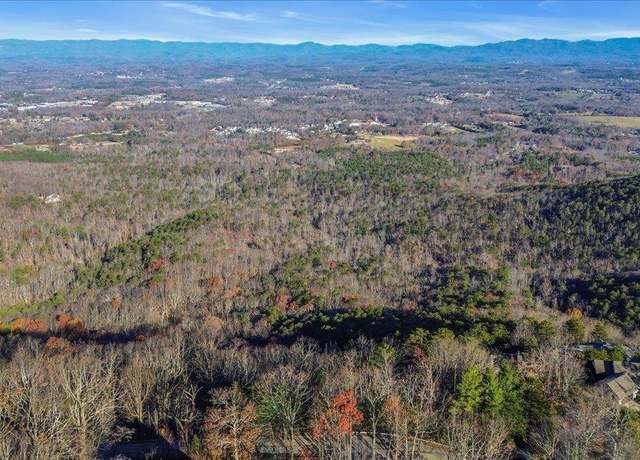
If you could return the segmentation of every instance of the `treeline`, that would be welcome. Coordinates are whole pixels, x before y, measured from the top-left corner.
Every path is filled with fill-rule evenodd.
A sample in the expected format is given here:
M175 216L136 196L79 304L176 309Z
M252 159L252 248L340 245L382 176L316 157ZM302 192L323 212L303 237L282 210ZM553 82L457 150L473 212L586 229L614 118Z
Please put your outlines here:
M400 348L391 343L357 339L344 351L329 351L304 340L291 345L248 346L241 342L223 347L206 329L175 331L170 337L153 337L125 346L73 346L42 350L34 340L17 342L0 378L0 453L7 458L89 458L109 451L114 443L144 438L153 433L175 443L195 458L250 458L272 454L274 441L286 455L349 458L359 455L352 450L357 432L367 432L376 452L401 458L421 458L427 453L424 441L439 441L453 458L509 458L515 446L549 458L604 456L617 452L630 458L637 447L635 434L639 421L635 415L612 403L607 395L581 389L582 365L556 340L532 348L516 363L496 359L474 339L456 339L442 333ZM4 348L16 338L4 337Z

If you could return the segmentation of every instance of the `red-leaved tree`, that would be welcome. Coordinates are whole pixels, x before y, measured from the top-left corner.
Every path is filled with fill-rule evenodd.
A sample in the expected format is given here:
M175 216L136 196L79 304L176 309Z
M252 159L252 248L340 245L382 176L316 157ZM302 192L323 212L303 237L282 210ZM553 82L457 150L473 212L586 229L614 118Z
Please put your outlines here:
M362 423L364 419L362 412L358 409L354 389L349 389L334 396L330 402L329 406L315 421L312 426L312 436L318 441L326 440L329 441L338 441L346 447L346 457L351 459L352 449L352 441L353 429Z

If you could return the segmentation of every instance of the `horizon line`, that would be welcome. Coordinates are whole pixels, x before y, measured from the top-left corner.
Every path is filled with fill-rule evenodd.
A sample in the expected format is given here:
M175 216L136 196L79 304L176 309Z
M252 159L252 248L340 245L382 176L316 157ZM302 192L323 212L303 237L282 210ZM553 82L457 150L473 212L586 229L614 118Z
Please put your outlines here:
M640 36L626 37L612 37L600 40L594 39L585 39L573 40L557 38L523 38L475 44L443 45L434 43L418 42L392 45L372 42L370 43L356 44L338 43L330 44L312 41L307 41L287 43L262 42L258 41L254 42L220 41L184 40L165 40L150 38L115 38L111 39L93 38L49 39L9 38L0 38L0 42L5 41L15 41L44 43L51 42L148 42L164 44L191 44L214 45L250 45L287 46L316 45L326 47L358 47L375 46L389 48L398 48L408 46L430 46L444 48L457 48L468 47L472 48L490 45L494 45L506 43L514 43L524 41L531 41L535 42L550 41L569 43L582 43L586 42L601 43L618 40L639 40Z

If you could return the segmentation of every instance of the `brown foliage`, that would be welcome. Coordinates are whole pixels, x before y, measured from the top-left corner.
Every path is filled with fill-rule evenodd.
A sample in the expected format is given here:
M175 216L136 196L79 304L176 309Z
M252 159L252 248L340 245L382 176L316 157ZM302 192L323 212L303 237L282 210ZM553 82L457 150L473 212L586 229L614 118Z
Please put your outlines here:
M111 307L115 309L117 309L121 307L122 305L122 298L118 297L114 297L111 301Z
M82 320L70 316L64 313L56 315L56 320L58 324L60 330L62 334L68 337L76 338L80 338L86 336L87 331Z
M60 328L64 328L68 325L71 320L72 322L72 318L71 316L66 314L67 313L61 313L57 315L56 316L56 320Z
M283 313L291 311L297 310L299 306L297 302L290 298L289 294L278 294L275 299L275 305L279 312Z
M241 291L240 287L236 286L225 291L223 295L223 299L225 300L229 300L237 296L241 293Z
M219 333L222 329L224 325L224 320L218 316L214 315L207 315L204 320L204 325L206 329L210 333L215 334Z
M205 446L210 456L214 458L231 458L235 460L251 458L255 448L255 442L259 435L260 431L256 424L256 408L254 404L248 401L238 386L234 384L234 387L218 390L213 395L213 406L208 410L204 424L205 436Z
M341 298L342 303L347 304L351 304L355 302L358 298L358 295L350 293L346 294L343 294Z
M35 319L29 318L18 318L12 322L10 328L12 333L25 334L46 334L48 330L48 326L43 321Z
M149 263L148 270L149 273L152 274L159 272L161 269L165 267L167 262L165 258L161 257L155 259Z
M221 288L223 284L223 278L217 275L213 275L204 279L203 279L201 283L208 293L212 293L215 292Z
M48 338L44 348L45 352L51 354L61 353L65 353L73 351L73 344L66 339L61 337L52 336Z

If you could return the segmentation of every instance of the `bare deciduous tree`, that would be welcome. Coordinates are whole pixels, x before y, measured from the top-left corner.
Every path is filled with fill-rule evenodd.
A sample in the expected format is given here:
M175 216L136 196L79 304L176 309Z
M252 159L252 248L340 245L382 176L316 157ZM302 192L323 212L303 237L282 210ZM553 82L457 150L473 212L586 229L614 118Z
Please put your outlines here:
M358 398L364 410L365 418L365 424L371 429L372 443L372 456L375 460L377 449L377 438L379 427L383 417L385 403L392 393L395 384L393 374L392 362L385 362L380 365L375 365L369 366L363 370L357 388L358 394Z
M584 367L576 358L573 353L564 346L558 346L553 345L535 350L523 358L519 365L523 369L534 373L541 378L545 388L545 392L550 399L557 400L561 400L567 397L571 388L584 378Z
M121 406L125 414L131 419L140 423L144 423L147 413L147 404L151 397L156 385L156 373L151 363L147 360L143 360L142 356L134 356L132 360L123 370L120 377L121 395Z
M70 423L70 428L74 435L74 443L80 458L92 458L100 444L111 437L116 416L116 364L113 357L107 357L103 360L97 362L86 354L80 356L64 368L61 377L62 396L65 400L65 411Z
M622 459L633 458L637 452L633 450L637 445L637 440L630 433L626 418L622 409L610 395L602 389L595 389L587 392L582 392L569 400L560 414L552 419L550 424L537 428L532 435L532 444L543 458L554 459L582 459L594 456L599 458Z
M205 444L210 455L216 458L232 458L236 460L251 458L255 449L255 442L260 432L257 422L255 405L247 399L238 385L234 384L231 388L216 390L212 396L212 406L208 411L204 422Z
M445 437L447 444L451 448L450 459L455 460L478 460L508 458L509 453L505 448L505 442L509 434L509 429L502 420L494 418L488 419L466 414L452 414L445 423Z

